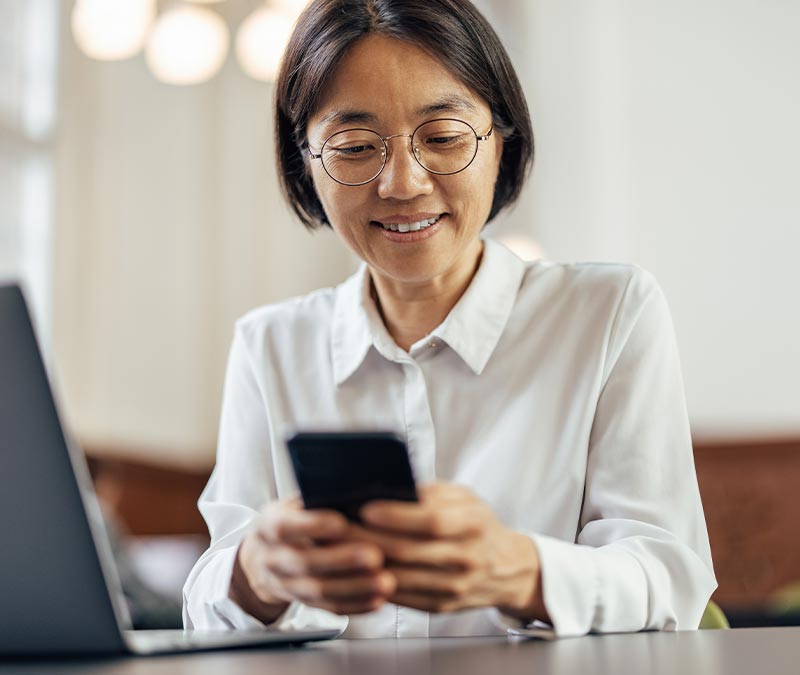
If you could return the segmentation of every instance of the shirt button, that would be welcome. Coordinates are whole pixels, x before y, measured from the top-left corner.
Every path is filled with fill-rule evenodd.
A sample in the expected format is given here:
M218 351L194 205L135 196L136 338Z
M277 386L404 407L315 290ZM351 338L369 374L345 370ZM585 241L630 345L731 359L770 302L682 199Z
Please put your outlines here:
M438 343L435 341L430 341L432 342L429 342L428 346L433 349L434 348L438 347Z

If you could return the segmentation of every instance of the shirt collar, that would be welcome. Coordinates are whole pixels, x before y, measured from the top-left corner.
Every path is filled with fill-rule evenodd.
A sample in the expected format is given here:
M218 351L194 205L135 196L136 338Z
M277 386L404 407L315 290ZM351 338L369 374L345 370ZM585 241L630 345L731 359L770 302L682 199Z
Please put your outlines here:
M373 341L369 315L369 305L377 313L369 295L370 279L366 264L362 263L357 272L337 287L336 291L331 330L331 342L333 373L336 386L340 385L351 376L363 361Z
M445 320L432 334L447 344L477 375L482 372L492 354L509 319L525 269L525 263L507 248L492 240L485 240L481 263L470 285ZM388 334L370 294L371 283L367 266L363 263L357 272L337 288L333 313L331 338L333 373L337 386L346 381L360 366L372 346L385 357L396 361L402 358L403 353Z
M432 334L447 343L476 374L480 374L489 360L509 320L526 267L525 262L500 243L487 239L484 243L484 249L480 265L470 285L441 325Z

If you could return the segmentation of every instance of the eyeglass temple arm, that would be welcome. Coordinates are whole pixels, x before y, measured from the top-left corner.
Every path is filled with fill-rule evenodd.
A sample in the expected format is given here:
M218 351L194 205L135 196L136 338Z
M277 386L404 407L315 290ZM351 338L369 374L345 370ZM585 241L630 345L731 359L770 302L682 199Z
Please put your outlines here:
M488 139L492 135L494 127L492 126L487 133L488 134L482 135L477 135L476 133L476 137L478 141L484 141Z

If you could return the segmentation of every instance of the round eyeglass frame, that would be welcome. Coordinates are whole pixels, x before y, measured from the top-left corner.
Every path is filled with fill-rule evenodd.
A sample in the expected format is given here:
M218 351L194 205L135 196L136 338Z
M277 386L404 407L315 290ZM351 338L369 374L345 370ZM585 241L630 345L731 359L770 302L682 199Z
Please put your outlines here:
M467 169L473 162L477 154L480 142L488 140L492 136L494 127L493 123L487 133L480 136L471 125L463 120L456 118L436 118L422 123L415 128L411 134L395 134L384 137L374 130L365 127L347 129L333 133L324 140L319 153L314 153L308 148L308 159L319 159L324 170L331 179L344 186L353 187L361 186L369 183L376 179L382 172L386 165L389 153L389 148L387 141L394 138L405 137L409 139L412 155L417 163L425 170L434 175L454 175ZM383 145L381 166L375 174L367 180L355 183L345 182L334 177L328 170L323 159L324 148L332 138L340 134L353 131L365 131L375 134L381 141ZM418 146L414 145L413 140L418 130L425 125L444 121L460 122L471 130L476 140L474 152L465 166L455 171L443 172L431 170L420 161L418 154Z

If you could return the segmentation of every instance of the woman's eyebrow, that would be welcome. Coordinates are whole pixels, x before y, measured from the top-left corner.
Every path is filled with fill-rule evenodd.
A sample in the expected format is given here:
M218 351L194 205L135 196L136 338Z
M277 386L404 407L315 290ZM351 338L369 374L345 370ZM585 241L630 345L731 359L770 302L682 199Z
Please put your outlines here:
M478 108L474 102L465 97L455 94L440 98L417 109L416 113L417 117L428 117L434 114L464 112L477 112ZM343 108L345 109L335 109L328 112L320 119L320 124L329 124L342 125L356 123L377 123L378 119L374 113L365 110Z
M425 117L436 114L443 113L466 112L477 112L478 108L473 101L465 97L456 94L443 97L418 109L415 113L420 117Z
M332 110L327 113L321 118L320 123L325 124L332 123L337 125L355 123L376 122L377 118L375 114L367 111L355 109L339 109Z

